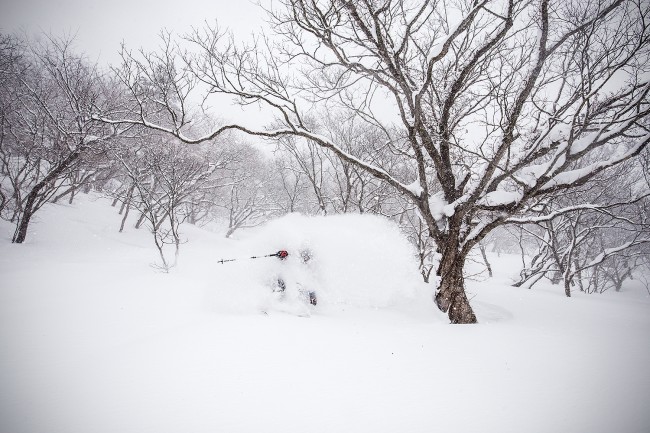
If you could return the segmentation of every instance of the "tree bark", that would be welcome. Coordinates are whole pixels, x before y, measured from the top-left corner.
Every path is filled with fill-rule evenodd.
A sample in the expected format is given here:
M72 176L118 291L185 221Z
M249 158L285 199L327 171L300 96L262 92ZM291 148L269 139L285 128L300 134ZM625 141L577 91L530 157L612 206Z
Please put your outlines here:
M123 232L124 227L128 216L129 215L130 205L130 197L129 199L126 206L126 210L124 213L119 230L120 233Z
M16 231L12 240L13 243L22 243L25 241L29 224L32 216L35 212L33 208L36 199L38 194L42 188L41 182L37 186L32 189L28 196L26 201L25 206L19 218L19 222L17 226Z
M122 215L126 207L127 209L130 204L131 200L135 188L135 184L132 184L129 188L125 200L123 201L119 211L119 215ZM116 197L115 202L117 202L118 198L117 199Z
M465 259L456 250L449 252L444 252L437 272L437 275L441 278L439 287L435 297L435 302L440 310L447 313L452 324L471 324L478 323L477 319L466 295L463 274L463 270Z
M146 216L145 212L142 212L138 220L135 225L135 228L138 229L139 229L141 225L144 221L146 217Z

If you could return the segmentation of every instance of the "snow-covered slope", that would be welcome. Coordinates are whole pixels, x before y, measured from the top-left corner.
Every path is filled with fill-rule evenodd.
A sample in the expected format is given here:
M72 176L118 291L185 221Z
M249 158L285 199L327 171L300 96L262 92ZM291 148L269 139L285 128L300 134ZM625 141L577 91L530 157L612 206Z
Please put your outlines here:
M0 433L29 433L350 432L650 432L650 301L641 289L566 299L559 288L543 287L531 291L508 287L509 278L517 269L516 258L490 256L497 276L482 282L470 282L471 297L481 323L475 326L450 326L430 301L430 288L419 282L402 239L391 225L367 216L314 218L289 216L260 229L241 233L241 239L229 240L193 227L183 228L189 242L182 246L179 265L167 275L151 267L157 256L147 231L130 229L118 234L120 218L105 199L83 195L77 204L45 207L24 245L10 245L11 225L0 222ZM312 287L318 287L319 303L306 318L285 311L270 290L279 274L295 285L306 274ZM292 252L309 247L315 257L307 272L294 253L283 263L274 257L217 264L221 258L247 257L286 249Z

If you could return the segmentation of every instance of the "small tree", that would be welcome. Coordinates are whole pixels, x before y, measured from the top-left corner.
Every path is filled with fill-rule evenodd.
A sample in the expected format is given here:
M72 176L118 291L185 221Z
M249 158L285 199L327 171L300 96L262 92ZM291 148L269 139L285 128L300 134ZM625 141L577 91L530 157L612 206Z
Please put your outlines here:
M225 186L220 189L221 193L215 198L215 205L221 209L221 213L229 223L225 236L229 237L239 229L254 227L266 221L270 216L281 214L281 207L277 204L280 200L277 190L281 180L275 171L272 161L264 157L255 149L251 145L241 144L236 147L237 159L229 166L228 176L223 178L222 182Z
M603 292L610 281L619 288L623 280L630 277L637 262L636 257L645 251L644 245L650 242L647 207L648 185L643 175L644 166L627 163L620 166L608 176L598 175L577 190L578 194L559 196L545 204L544 214L535 219L535 224L522 228L528 235L537 239L539 247L529 265L522 270L520 279L514 286L531 287L542 278L548 278L555 284L563 282L566 296L571 296L572 286L587 292ZM585 200L589 202L589 206L584 205ZM559 209L567 212L555 212Z
M306 197L309 189L305 175L294 163L293 158L289 155L284 154L277 151L274 160L276 171L279 177L279 184L281 193L278 196L278 204L281 209L281 213L289 213L301 211L305 213L308 206Z
M26 239L29 224L34 214L55 195L65 182L91 153L102 153L106 143L120 132L116 129L92 118L93 114L99 111L107 112L114 100L110 87L96 69L71 52L71 42L50 38L44 46L28 46L25 41L11 49L6 48L7 39L2 42L6 47L0 50L3 57L3 78L0 82L0 115L2 122L0 157L4 177L3 188L9 188L9 192L2 195L11 197L10 219L16 223L16 230L12 242L21 243Z
M172 267L176 265L182 240L179 229L181 225L189 215L188 211L194 195L205 189L214 188L217 181L215 173L226 164L213 154L197 152L166 137L160 138L152 134L146 137L138 136L133 145L124 144L113 152L113 156L120 164L122 173L127 182L125 201L126 208L135 207L140 213L139 226L143 221L147 222L161 259L161 269L167 272ZM165 254L165 245L172 245L174 249L174 258L170 261ZM127 213L125 213L120 231L123 227Z

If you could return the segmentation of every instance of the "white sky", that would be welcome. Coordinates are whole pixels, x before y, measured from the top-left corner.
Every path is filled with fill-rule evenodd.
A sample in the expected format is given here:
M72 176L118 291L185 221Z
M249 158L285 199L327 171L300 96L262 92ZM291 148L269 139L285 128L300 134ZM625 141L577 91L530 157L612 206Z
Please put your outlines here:
M193 26L201 26L205 21L212 22L216 19L222 27L230 27L238 36L246 36L263 25L264 11L256 4L259 0L64 0L0 0L0 32L7 33L24 30L29 34L36 34L46 31L58 36L74 35L78 51L88 54L91 59L104 63L117 63L118 53L122 39L132 48L144 47L152 49L157 46L157 36L162 27L181 33L188 31Z
M222 28L230 28L239 40L247 39L252 32L258 32L266 26L266 14L258 3L269 5L272 0L0 0L0 33L11 33L24 31L32 37L46 32L58 36L74 36L74 45L77 52L86 54L92 62L97 61L100 65L119 64L120 43L124 41L130 49L156 50L159 45L159 32L164 28L177 33L186 33L193 27L201 27L206 21L212 23L216 20ZM273 119L270 113L263 114L254 106L245 107L231 107L218 113L221 119L245 119L246 127L257 128ZM212 107L230 105L228 101L212 97L209 102ZM389 108L389 117L395 116L394 112ZM377 107L379 114L383 111Z
M120 59L118 54L122 40L132 49L155 50L160 44L159 33L164 28L180 34L187 32L193 27L200 27L206 22L214 23L216 19L221 27L231 29L239 39L247 38L254 31L259 31L265 24L266 14L258 4L259 0L72 0L0 0L0 32L9 33L25 31L29 36L37 36L45 31L59 37L73 35L76 52L88 55L89 59L102 65L119 64ZM229 116L224 116L224 112L218 112L221 118L243 117L246 113L247 126L259 127L271 120L271 116L262 114L254 107L228 107ZM212 98L210 104L214 106L230 105L228 101Z

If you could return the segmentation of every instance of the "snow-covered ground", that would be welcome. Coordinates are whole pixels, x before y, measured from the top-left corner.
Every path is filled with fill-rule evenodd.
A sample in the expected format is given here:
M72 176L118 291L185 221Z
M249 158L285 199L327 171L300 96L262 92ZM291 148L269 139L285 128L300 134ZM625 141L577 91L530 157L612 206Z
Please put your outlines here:
M430 288L420 282L408 256L408 248L392 226L369 216L310 218L289 216L259 229L238 233L240 239L230 240L194 227L183 227L189 242L183 245L178 266L167 275L151 267L157 256L148 231L131 229L118 233L120 218L106 199L83 195L75 205L53 205L43 209L24 245L10 245L11 225L0 222L0 432L28 433L369 432L457 432L639 432L650 432L650 300L642 287L627 287L623 292L565 298L560 287L544 286L529 291L508 286L509 278L518 271L517 257L490 255L496 277L468 284L480 324L475 326L453 326L432 306ZM295 301L298 283L318 288L319 304L311 310ZM266 258L218 264L219 259L273 253L281 248L290 251L289 259ZM279 275L287 281L286 300L279 301L270 289ZM314 259L304 266L295 251L310 248Z

